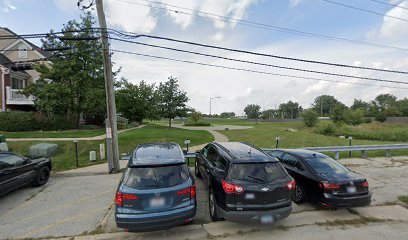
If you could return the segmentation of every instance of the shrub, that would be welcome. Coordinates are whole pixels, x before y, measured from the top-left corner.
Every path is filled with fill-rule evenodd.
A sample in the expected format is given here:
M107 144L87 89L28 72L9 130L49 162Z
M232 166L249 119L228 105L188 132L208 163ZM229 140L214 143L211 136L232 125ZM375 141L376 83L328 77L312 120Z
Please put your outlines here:
M0 130L5 131L27 131L40 130L44 127L43 126L40 122L37 121L36 115L32 112L3 112L1 113L0 114Z
M126 124L122 122L118 122L117 125L117 130L122 130L127 128L127 124Z
M308 110L302 113L303 121L304 122L306 126L310 127L314 127L318 122L318 114L314 111L312 110Z
M132 128L137 127L141 124L138 122L131 122L128 124L128 128Z
M355 125L359 125L359 124L363 123L364 117L364 111L360 109L355 109L357 110L346 110L345 113L345 119L347 124Z
M189 121L185 123L184 122L184 126L210 126L210 122L206 122L202 121L194 122Z
M332 136L336 134L336 127L332 124L327 124L322 127L318 128L316 131L317 133L325 135Z
M375 116L375 120L381 122L385 122L387 118L386 114L382 112L380 112Z
M189 122L198 123L201 118L201 113L197 112L192 112L190 118L189 117Z

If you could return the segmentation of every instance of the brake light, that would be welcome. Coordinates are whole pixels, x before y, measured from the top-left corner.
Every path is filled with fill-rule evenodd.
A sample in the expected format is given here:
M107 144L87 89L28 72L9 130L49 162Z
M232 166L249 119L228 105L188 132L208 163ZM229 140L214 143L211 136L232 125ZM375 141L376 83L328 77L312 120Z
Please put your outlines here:
M237 193L239 194L244 192L244 188L240 186L234 184L228 183L223 180L222 183L223 188L226 193Z
M192 187L186 188L181 190L176 193L179 196L189 194L191 198L195 197L196 195L196 186L195 183Z
M327 183L321 182L319 185L321 189L327 190L331 190L340 189L340 185L332 183Z
M290 181L286 184L287 189L289 190L293 190L295 188L296 184L295 180L294 179Z
M123 201L126 200L137 200L139 199L138 196L131 194L124 194L120 192L117 192L115 196L115 201L118 206L123 206Z
M366 179L362 184L363 187L368 188L369 186L368 182Z

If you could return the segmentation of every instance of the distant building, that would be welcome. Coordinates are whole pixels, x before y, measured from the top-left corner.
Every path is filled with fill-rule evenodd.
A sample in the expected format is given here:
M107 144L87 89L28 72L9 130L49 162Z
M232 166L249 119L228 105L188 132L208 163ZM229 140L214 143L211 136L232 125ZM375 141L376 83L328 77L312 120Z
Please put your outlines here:
M49 57L48 53L43 51L38 47L25 39L18 37L18 35L7 28L0 27L0 36L11 35L17 36L17 39L8 39L0 41L0 111L9 111L16 110L27 111L34 110L34 98L31 96L26 96L19 93L22 89L31 84L35 84L40 77L40 74L34 70L18 70L20 71L13 70L16 65L15 63L38 59Z

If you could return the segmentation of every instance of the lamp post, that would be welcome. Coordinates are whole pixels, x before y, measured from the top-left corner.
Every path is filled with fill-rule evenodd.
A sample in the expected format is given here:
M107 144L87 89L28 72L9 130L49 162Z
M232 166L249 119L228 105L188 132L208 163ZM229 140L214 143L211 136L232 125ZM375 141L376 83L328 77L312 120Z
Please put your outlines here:
M210 119L211 117L211 104L213 99L217 99L221 98L218 96L216 97L214 97L210 98Z

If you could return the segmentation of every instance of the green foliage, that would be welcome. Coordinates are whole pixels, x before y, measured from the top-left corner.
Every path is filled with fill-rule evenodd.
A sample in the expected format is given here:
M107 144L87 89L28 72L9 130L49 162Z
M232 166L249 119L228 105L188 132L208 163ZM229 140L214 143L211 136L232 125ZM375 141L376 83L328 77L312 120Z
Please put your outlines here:
M337 127L335 125L331 124L326 124L322 126L317 128L315 131L317 133L322 134L328 136L332 136L336 135L336 129Z
M147 118L151 120L158 119L157 106L158 108L158 94L155 88L155 84L147 84L143 81L140 82L139 85L130 83L130 82L123 78L118 84L119 88L116 92L116 96L118 112L122 113L123 116L131 121L137 121L140 125L143 120Z
M277 111L273 109L269 109L262 112L262 119L266 119L275 118L278 116L278 111Z
M39 130L43 127L42 126L37 120L36 115L32 112L1 112L0 115L0 130L5 131L22 131Z
M336 104L333 109L330 118L331 116L331 119L335 124L340 125L346 122L347 118L347 107L346 107L342 104Z
M335 106L340 104L344 106L344 105L332 96L328 95L322 95L317 97L316 97L313 104L312 105L315 112L323 114L321 115L324 116L332 116L332 111L333 111Z
M293 119L298 118L303 109L302 108L297 102L288 101L290 102L280 104L278 111L278 116L282 117L283 118L288 118Z
M318 118L318 114L313 110L307 110L302 113L303 121L307 127L313 127L319 122Z
M249 104L245 107L244 111L247 117L251 119L258 119L260 116L260 112L261 106L254 104Z
M70 40L61 40L51 36L42 40L44 48L58 49L65 48L72 49L69 51L63 50L57 51L53 51L54 56L60 58L52 64L40 64L35 69L40 73L42 81L37 84L33 84L24 90L25 94L35 95L35 106L38 110L50 116L63 116L61 120L68 121L72 127L78 128L81 112L86 117L91 117L93 120L98 119L100 124L102 124L106 109L105 98L103 61L101 53L101 44L99 40L74 41ZM63 26L62 31L64 32L63 37L71 38L78 37L84 38L93 37L99 37L99 32L93 29L95 25L95 21L90 13L85 13L81 17L81 21L71 20ZM80 29L89 29L81 32L73 32ZM45 81L50 78L52 81Z
M193 123L197 123L201 118L201 113L199 112L193 111L195 112L192 112L189 118L189 122Z
M375 115L375 120L381 122L385 122L387 118L387 116L384 112L380 112Z
M193 122L189 121L185 123L184 122L184 126L209 126L211 125L210 122L201 121Z
M364 122L364 110L360 109L352 110L346 109L345 112L345 120L347 124L356 125L358 125Z
M180 90L177 78L170 76L167 82L161 83L160 84L157 90L159 99L159 107L160 115L165 118L169 119L169 127L171 127L171 120L177 117L182 117L186 116L188 109L186 106L186 103L189 99L184 91Z
M220 114L220 118L230 118L235 117L235 113L233 112L223 112Z
M122 130L127 128L127 124L126 124L122 122L118 122L117 125L117 130Z

